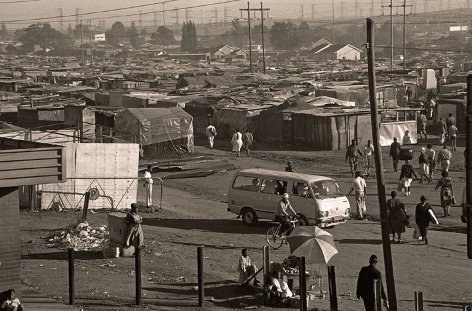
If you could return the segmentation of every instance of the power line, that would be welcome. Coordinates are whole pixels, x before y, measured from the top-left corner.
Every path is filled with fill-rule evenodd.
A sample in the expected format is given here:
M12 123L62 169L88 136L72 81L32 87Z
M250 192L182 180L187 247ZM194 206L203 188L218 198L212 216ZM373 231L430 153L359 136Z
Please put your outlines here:
M12 1L4 1L0 2L0 4L14 4L21 3L38 2L43 0L14 0Z

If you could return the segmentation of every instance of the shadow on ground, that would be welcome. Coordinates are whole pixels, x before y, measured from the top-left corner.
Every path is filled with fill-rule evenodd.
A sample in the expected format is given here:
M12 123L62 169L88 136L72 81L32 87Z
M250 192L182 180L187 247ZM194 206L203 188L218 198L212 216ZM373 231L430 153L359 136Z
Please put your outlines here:
M65 251L47 252L35 253L22 255L21 258L23 260L31 259L54 260L68 260L68 250L63 250ZM103 251L75 251L74 254L75 259L83 260L104 259Z
M193 230L197 230L221 233L259 234L264 234L273 223L269 222L260 222L256 225L251 227L243 225L241 221L236 219L170 219L147 218L143 219L143 225L163 227L176 229Z

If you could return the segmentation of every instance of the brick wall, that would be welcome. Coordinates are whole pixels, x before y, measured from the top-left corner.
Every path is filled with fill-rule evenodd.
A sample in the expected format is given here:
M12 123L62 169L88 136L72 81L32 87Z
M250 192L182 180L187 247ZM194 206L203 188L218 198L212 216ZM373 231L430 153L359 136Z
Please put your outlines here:
M21 266L20 261L21 254L19 237L20 229L20 225L18 201L18 191L13 191L13 192L1 197L0 198L0 292L13 287L19 294L21 278L20 277L20 270Z

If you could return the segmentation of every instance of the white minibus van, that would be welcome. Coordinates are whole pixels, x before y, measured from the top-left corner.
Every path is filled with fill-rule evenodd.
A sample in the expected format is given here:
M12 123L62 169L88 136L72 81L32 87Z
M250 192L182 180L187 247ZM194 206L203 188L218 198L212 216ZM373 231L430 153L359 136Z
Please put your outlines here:
M228 192L228 211L241 216L244 223L248 225L253 225L260 219L274 220L277 206L282 194L286 192L290 195L290 203L299 216L299 225L316 225L323 228L343 223L350 218L350 205L348 199L341 191L336 181L329 177L261 169L256 168L238 171L232 179Z

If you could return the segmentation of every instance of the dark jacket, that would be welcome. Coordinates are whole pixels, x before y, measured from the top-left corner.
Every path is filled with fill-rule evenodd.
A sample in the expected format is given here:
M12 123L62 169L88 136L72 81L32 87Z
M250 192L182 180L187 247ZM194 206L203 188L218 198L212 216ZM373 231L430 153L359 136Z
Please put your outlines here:
M420 227L428 227L431 220L431 217L428 211L432 208L431 207L429 203L426 203L423 205L420 203L416 205L415 217L415 221L419 228Z
M381 273L374 266L370 265L361 268L358 279L357 285L357 289L356 293L357 297L361 297L364 299L372 299L375 297L374 290L374 285L373 281L376 279L380 280L381 284L381 293L382 299L386 300L387 298L383 288L383 285L381 279Z
M401 146L400 143L396 142L394 142L391 144L390 151L390 156L394 159L398 159L401 150Z
M405 177L406 178L412 178L412 176L415 176L415 178L417 177L416 172L415 174L414 169L412 165L410 164L404 164L401 169L400 180Z

